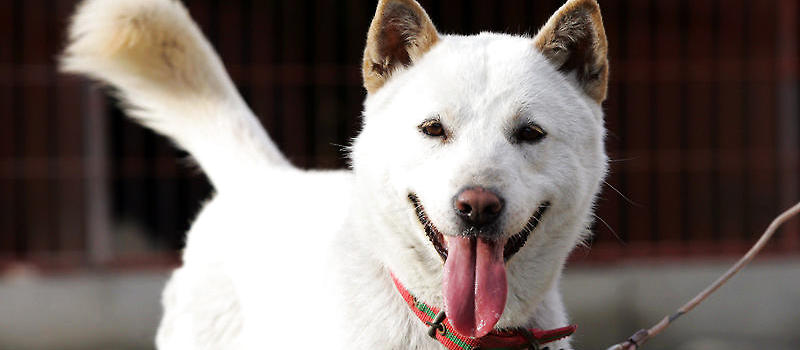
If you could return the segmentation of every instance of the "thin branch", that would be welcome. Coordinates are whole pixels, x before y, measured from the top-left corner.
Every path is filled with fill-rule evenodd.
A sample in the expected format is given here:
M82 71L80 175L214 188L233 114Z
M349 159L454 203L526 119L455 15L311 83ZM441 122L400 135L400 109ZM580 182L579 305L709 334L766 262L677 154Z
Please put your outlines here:
M800 213L800 203L798 203L773 220L761 237L749 251L735 264L724 274L717 279L717 280L671 315L665 317L659 322L649 329L643 329L637 332L625 341L621 343L611 346L606 350L635 350L640 348L646 341L662 332L673 322L693 309L718 289L737 273L755 257L765 246L779 227L788 220Z

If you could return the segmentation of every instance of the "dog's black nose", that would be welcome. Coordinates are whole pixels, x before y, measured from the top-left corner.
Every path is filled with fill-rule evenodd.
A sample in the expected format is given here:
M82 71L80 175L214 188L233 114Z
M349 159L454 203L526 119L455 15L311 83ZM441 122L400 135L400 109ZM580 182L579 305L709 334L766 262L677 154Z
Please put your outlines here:
M503 208L503 200L498 195L487 189L482 187L477 186L462 190L454 199L454 208L458 216L468 224L475 227L479 227L487 225L495 221L499 216Z

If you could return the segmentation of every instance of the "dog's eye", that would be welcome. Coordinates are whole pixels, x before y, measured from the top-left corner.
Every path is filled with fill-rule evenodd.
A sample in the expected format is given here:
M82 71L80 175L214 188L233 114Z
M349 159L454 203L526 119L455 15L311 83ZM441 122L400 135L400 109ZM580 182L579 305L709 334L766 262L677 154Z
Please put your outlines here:
M425 134L432 137L445 137L445 130L442 124L438 121L434 120L430 120L423 123L419 126L420 130Z
M516 140L520 142L535 143L540 141L547 135L545 131L539 126L535 124L531 124L522 127L516 131L515 136Z

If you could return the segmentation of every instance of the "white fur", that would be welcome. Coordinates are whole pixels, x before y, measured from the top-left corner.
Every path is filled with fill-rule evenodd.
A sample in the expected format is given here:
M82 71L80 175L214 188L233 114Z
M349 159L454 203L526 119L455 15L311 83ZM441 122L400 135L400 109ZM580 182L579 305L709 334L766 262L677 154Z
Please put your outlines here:
M108 0L104 1L83 1L73 19L69 34L70 43L61 60L63 71L84 74L114 86L127 104L127 113L141 123L170 138L192 154L218 189L229 185L236 186L241 176L253 171L259 172L268 167L289 167L288 163L265 133L234 87L220 60L178 0Z
M441 349L438 343L430 339L391 284L388 271L394 272L410 290L430 303L441 306L442 262L429 243L406 195L416 192L439 230L454 230L457 219L450 208L453 196L467 185L491 187L506 199L504 234L517 233L540 204L549 200L553 204L526 244L508 263L509 297L499 326L560 327L568 322L557 288L565 257L586 233L598 187L606 171L602 108L579 88L574 78L558 73L535 48L530 38L486 33L475 36L445 36L413 66L397 73L365 102L364 128L352 146L353 171L307 172L293 168L281 155L236 92L221 63L182 6L175 0L86 0L73 19L69 44L62 62L66 71L85 74L113 85L126 102L127 110L136 120L166 136L191 153L211 179L218 193L203 209L188 234L182 267L175 272L164 293L165 314L156 340L159 349L262 349L266 348ZM536 145L509 142L517 118L536 122L548 132L547 139ZM453 134L446 144L422 135L416 125L436 114ZM570 347L566 339L552 348Z

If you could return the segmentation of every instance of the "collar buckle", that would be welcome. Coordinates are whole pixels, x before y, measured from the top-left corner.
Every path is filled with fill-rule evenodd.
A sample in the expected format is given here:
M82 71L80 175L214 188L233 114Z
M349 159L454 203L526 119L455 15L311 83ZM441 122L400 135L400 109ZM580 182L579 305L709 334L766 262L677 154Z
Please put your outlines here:
M429 326L427 333L430 337L435 338L437 332L444 335L446 331L446 329L443 323L446 317L445 311L440 311L431 322L425 322L425 324Z

